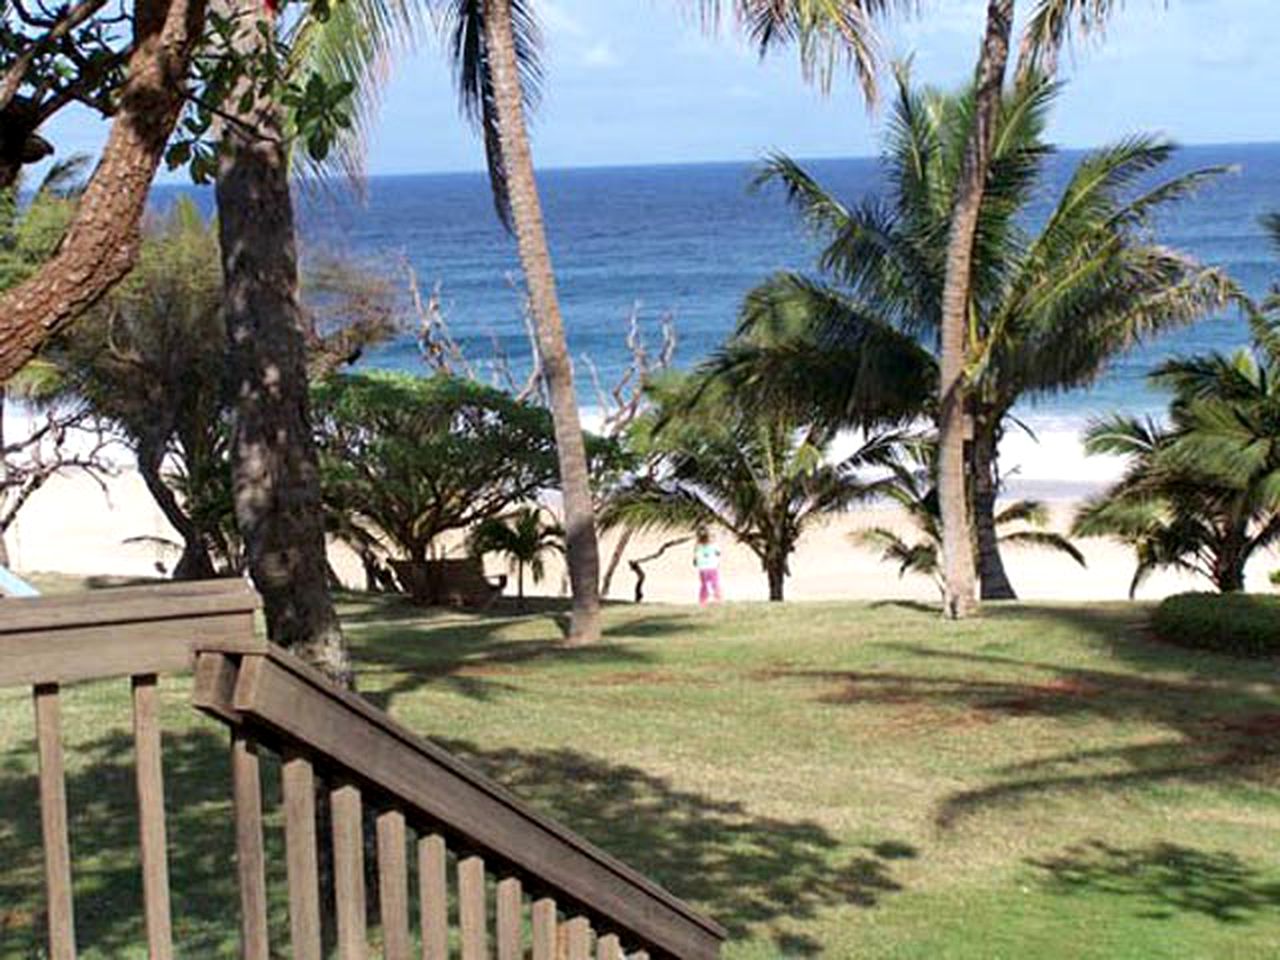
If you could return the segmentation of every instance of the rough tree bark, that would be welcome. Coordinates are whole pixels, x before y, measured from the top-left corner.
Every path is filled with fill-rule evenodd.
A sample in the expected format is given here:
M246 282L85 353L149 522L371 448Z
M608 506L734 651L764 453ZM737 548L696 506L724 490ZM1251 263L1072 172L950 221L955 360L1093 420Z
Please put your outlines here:
M78 204L76 215L56 254L30 278L0 296L0 383L8 380L46 340L71 322L116 284L134 266L140 245L140 224L152 178L185 101L187 74L193 48L203 29L205 0L138 0L134 9L135 46L127 65L128 78L121 90L117 110L101 158Z
M232 460L235 513L254 583L263 597L268 633L274 642L289 647L342 684L351 685L353 678L349 654L329 592L317 460L309 416L305 347L305 321L299 305L295 233L286 154L276 105L262 99L242 114L239 94L226 98L234 122L224 123L216 191L234 403ZM259 0L217 0L215 10L241 24L236 47L248 53L260 41L259 23L274 30L270 12Z
M592 502L587 459L573 379L524 116L523 100L509 0L486 0L485 41L490 61L503 164L519 254L528 289L556 437L565 520L566 555L574 607L567 641L571 644L590 644L600 639L599 549Z
M767 576L770 602L782 602L785 598L785 584L788 564L785 556L780 558L770 556L763 559L762 564Z
M978 573L981 599L986 600L1016 599L1016 593L1007 575L1000 550L995 520L998 492L998 479L996 473L996 458L999 436L998 420L994 423L984 415L975 418L971 455L970 471L973 485L973 516L976 536Z
M942 303L939 413L938 418L939 449L938 480L943 530L943 574L946 590L944 613L950 618L964 618L976 612L974 548L966 480L967 391L965 381L971 290L973 249L1008 60L1014 0L989 0L985 35L977 69L977 87L974 125L966 149L954 203L946 254L946 273Z

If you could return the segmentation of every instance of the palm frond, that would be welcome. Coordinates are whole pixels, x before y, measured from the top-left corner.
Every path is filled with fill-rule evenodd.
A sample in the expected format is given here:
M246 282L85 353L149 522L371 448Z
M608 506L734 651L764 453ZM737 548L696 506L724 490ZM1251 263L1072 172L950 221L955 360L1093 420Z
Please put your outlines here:
M509 232L513 227L505 161L502 150L492 73L485 35L486 3L482 0L450 0L444 21L449 37L449 53L460 105L464 115L479 132L483 140L493 201L499 220ZM510 0L512 25L523 100L528 113L534 113L540 100L544 73L541 57L543 39L532 0Z

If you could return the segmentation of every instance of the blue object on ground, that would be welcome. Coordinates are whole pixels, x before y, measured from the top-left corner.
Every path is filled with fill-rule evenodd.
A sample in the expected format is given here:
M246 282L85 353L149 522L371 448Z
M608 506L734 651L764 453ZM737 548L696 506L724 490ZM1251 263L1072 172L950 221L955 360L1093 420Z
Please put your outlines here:
M16 598L24 598L39 597L39 591L4 567L0 565L0 596L4 596Z

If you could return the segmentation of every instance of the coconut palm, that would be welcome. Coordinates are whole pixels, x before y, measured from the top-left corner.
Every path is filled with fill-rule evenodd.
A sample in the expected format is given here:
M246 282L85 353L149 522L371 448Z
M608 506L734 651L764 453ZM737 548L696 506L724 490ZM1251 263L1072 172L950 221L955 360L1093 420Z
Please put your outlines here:
M461 104L483 136L497 214L503 225L515 235L537 337L537 346L556 436L566 533L566 553L574 607L567 642L582 645L600 640L599 552L586 451L564 330L525 119L527 109L537 98L542 74L537 54L542 39L530 0L452 0L449 9L452 36L451 51Z
M1138 561L1131 593L1156 569L1175 568L1203 575L1221 592L1243 591L1246 565L1252 556L1280 540L1280 319L1256 313L1251 317L1253 348L1228 355L1216 353L1165 362L1150 374L1154 382L1173 391L1167 426L1148 419L1116 417L1093 424L1085 438L1088 452L1124 456L1130 462L1121 480L1103 494L1084 503L1072 529L1081 536L1109 536L1133 546Z
M540 583L545 575L545 557L547 553L564 550L563 529L558 523L545 521L543 509L525 506L508 516L493 518L480 524L472 533L469 539L471 553L481 557L489 552L504 555L516 571L518 603L521 609L525 609L524 575L527 566L534 585Z
M966 439L969 411L968 397L971 359L970 319L979 280L975 274L976 252L981 240L980 219L998 143L997 129L1003 106L1015 8L1015 0L988 0L983 40L976 65L971 122L967 125L959 173L950 197L951 209L945 243L945 271L940 303L938 412L939 451L938 478L943 523L944 613L957 619L971 615L976 608L976 569L972 559L969 497L966 487ZM1020 82L1035 82L1036 73L1052 74L1058 52L1075 30L1086 33L1099 30L1122 0L1031 0L1031 13L1023 36L1017 73Z
M913 445L891 465L892 478L881 484L881 493L897 504L907 515L920 538L911 543L895 530L881 526L854 531L849 537L855 544L881 551L883 560L898 564L900 577L910 572L934 579L941 595L946 595L941 573L940 557L942 533L939 498L936 483L936 451L934 443ZM1008 504L994 514L993 525L1000 545L1014 547L1031 547L1063 553L1084 567L1084 557L1068 538L1046 528L1050 520L1048 508L1040 501L1022 499Z
M1173 147L1149 136L1130 138L1084 157L1041 225L1029 229L1025 211L1042 195L1046 164L1053 152L1042 137L1057 87L1043 78L1026 82L1004 100L974 250L967 400L973 430L967 469L984 598L1012 597L995 532L999 441L1018 401L1089 384L1114 356L1141 339L1198 318L1231 295L1225 276L1155 242L1148 229L1152 213L1184 197L1216 170L1196 171L1150 187L1145 182L1170 159ZM884 158L889 195L846 205L785 155L769 159L760 180L781 185L793 206L825 243L818 264L835 286L791 275L778 276L746 298L736 337L711 361L710 369L765 405L799 405L844 426L938 412L936 389L946 271L945 244L975 93L952 96L912 87L906 68L900 68Z
M872 435L857 451L835 463L828 459L836 432L829 427L739 403L729 394L708 386L693 403L688 394L703 385L674 380L657 388L656 409L636 423L631 439L637 449L660 455L665 466L656 474L638 477L613 494L602 514L605 529L619 526L638 531L719 528L755 553L767 577L770 601L783 601L789 560L806 528L822 518L876 495L879 485L860 476L864 468L887 464L900 437L894 434Z

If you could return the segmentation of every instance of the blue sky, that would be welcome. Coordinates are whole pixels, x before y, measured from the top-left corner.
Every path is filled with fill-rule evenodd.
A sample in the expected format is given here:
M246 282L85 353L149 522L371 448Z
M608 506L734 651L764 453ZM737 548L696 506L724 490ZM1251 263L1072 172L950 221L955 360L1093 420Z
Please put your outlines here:
M548 51L547 96L534 127L535 159L542 167L754 159L774 147L800 157L866 155L876 151L877 121L846 78L826 97L803 82L794 56L783 50L763 62L727 27L714 37L703 33L679 0L534 0L544 19ZM1077 48L1064 64L1063 76L1070 81L1054 120L1053 138L1068 146L1094 145L1140 129L1163 132L1186 144L1280 140L1280 55L1280 0L1143 0L1129 0L1103 39ZM460 120L438 44L430 44L395 65L383 97L380 119L369 150L368 169L373 174L482 169L482 155L476 139ZM918 77L952 87L967 78L976 52L986 0L923 0L921 16L887 26L886 43L897 54L913 53ZM48 129L61 152L97 147L101 125L69 115Z

